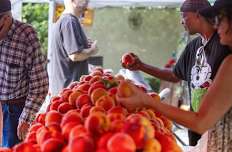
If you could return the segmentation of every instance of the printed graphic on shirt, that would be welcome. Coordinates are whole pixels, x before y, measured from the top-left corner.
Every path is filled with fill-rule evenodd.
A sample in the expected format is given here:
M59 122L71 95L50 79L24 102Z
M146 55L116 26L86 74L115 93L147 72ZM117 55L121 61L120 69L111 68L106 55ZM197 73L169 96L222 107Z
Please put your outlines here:
M191 74L191 88L193 89L200 88L204 88L203 86L206 82L211 83L212 80L210 79L212 72L211 66L208 64L207 59L205 55L204 49L205 48L201 47L197 50L196 57L195 65L192 67Z
M192 107L194 111L198 111L200 104L201 99L206 92L212 81L210 78L211 78L212 71L211 67L208 63L205 54L203 46L197 50L196 57L195 65L192 67L191 74L191 85L192 103Z

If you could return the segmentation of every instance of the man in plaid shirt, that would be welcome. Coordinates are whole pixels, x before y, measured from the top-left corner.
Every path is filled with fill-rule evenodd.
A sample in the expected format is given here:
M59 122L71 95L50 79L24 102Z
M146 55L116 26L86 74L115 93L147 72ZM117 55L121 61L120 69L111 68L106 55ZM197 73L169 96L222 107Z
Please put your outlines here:
M11 11L11 4L9 0L1 0L0 9L0 103L2 104L3 118L3 147L11 147L18 143L19 141L24 139L28 129L31 123L34 119L36 114L39 110L47 94L48 90L48 76L46 70L46 62L45 58L42 54L40 48L40 44L35 31L30 25L20 22L12 18Z

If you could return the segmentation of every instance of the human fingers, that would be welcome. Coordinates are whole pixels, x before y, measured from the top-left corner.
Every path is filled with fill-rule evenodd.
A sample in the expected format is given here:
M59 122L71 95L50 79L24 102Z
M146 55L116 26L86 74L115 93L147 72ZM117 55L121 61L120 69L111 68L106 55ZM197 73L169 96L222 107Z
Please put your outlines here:
M133 110L133 106L129 106L131 105L130 101L131 101L130 97L120 97L117 93L116 95L116 99L117 103L123 107L125 107L127 110L132 111Z
M98 49L97 48L97 41L96 40L91 44L91 48L94 50Z
M121 66L126 69L127 69L127 66L121 62Z
M116 94L115 97L116 97L116 101L120 104L124 102L126 99L127 98L119 96L119 94Z
M20 122L17 129L17 134L20 140L24 140L26 136L27 132L29 128L29 124L28 124L25 122Z
M20 140L22 140L22 133L21 128L21 126L22 128L21 123L19 123L17 129L17 135Z
M97 40L94 40L92 44L92 45L96 46L97 44Z
M22 131L21 129L22 133L21 136L21 140L24 140L26 136L27 132L27 128L25 126L23 129L22 127Z
M132 71L134 71L138 69L137 66L138 65L129 65L131 66L127 66L127 70L128 69Z

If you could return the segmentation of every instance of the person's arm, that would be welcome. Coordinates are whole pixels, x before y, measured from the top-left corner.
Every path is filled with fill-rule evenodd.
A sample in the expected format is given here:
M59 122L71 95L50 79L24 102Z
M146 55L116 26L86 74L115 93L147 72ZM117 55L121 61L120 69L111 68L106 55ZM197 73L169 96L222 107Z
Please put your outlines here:
M232 56L228 56L225 60L221 66L215 78L213 83L206 94L204 96L200 103L202 103L198 112L185 111L164 103L155 101L153 98L139 90L135 86L131 85L134 95L128 98L124 98L116 96L119 102L120 102L127 107L134 109L138 107L142 107L145 106L153 109L159 112L168 118L174 121L199 133L203 133L216 124L228 111L228 110L232 108L232 97L231 88L232 76L231 78L232 72Z
M232 106L232 99L231 88L232 76L231 78L232 72L232 56L228 56L225 60L221 66L213 83L203 98L201 102L202 103L198 112L194 113L195 112L188 112L177 109L163 104L158 104L153 102L151 106L165 115L171 119L187 127L200 133L204 132L215 125L216 122L219 121Z
M69 59L74 62L79 61L83 61L87 59L91 56L96 54L98 50L97 45L97 41L92 42L87 39L78 20L76 18L70 17L68 21L62 24L61 31L62 38L63 42L63 45L65 49Z
M21 114L19 119L18 134L19 138L22 139L25 137L28 128L27 127L33 122L35 118L37 113L41 107L43 103L48 92L48 75L46 69L46 62L45 58L42 54L40 47L39 41L33 29L30 29L28 37L29 39L27 51L28 51L28 57L26 63L28 67L28 78L29 86L28 93L26 99L24 108Z
M186 80L187 82L187 77L188 73L187 71L189 67L191 64L190 60L192 57L191 53L192 49L192 43L195 43L195 41L192 41L192 42L188 44L178 60L174 68L175 69L167 68L160 68L143 63L139 58L136 60L137 68L142 71L156 77L161 79L164 80L177 83L178 82L181 80Z
M180 79L175 75L171 69L165 68L160 68L146 64L141 62L141 64L139 64L138 69L144 72L160 79L172 82L176 82L175 83L180 81Z
M139 57L137 55L133 54L134 58L134 63L129 66L130 67L124 67L126 66L122 64L123 67L132 71L139 70L146 73L158 78L164 80L172 82L176 82L175 83L180 81L180 80L174 73L171 69L165 68L160 68L153 66L147 64L141 61Z
M69 56L69 57L73 62L78 61L83 61L89 58L89 57L94 55L97 54L98 50L97 45L96 47L97 41L94 41L92 45L91 43L91 47L87 49L83 49L82 51L74 51L72 52L77 52L70 55Z

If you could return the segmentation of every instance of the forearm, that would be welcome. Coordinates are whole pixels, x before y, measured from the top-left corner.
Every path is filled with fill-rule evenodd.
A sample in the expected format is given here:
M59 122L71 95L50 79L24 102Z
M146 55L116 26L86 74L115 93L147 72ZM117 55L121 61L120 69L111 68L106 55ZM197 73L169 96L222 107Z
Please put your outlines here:
M29 73L29 86L28 93L23 111L20 117L20 121L24 121L29 123L30 124L34 119L37 113L40 109L45 99L48 92L48 75L45 67L45 63L44 63L41 62L34 66L33 66L32 70ZM39 60L34 60L37 61Z
M48 90L48 86L45 82L43 86L40 86L44 88L42 90L40 89L32 89L29 93L26 99L25 105L22 113L20 117L20 121L23 121L28 123L29 124L34 121L35 117L40 109L42 105L45 100Z
M26 122L29 124L31 124L34 120L43 103L45 99L45 96L41 97L30 97L28 96L27 100L26 100L24 108L19 119L19 121Z
M77 53L75 54L73 54L68 57L74 62L81 61L83 61L89 58L91 56L87 54Z
M180 81L180 79L178 79L172 71L171 69L161 69L157 67L152 66L144 63L141 63L138 68L140 68L138 69L144 72L160 79L172 82L176 82L175 83Z
M91 56L95 55L97 52L97 50L94 50L90 48L88 49L84 49L83 51L69 55L69 57L72 61L76 62L77 61L83 61L87 59Z
M223 69L223 71L219 71L217 76L214 80L214 82L210 87L206 93L201 100L201 104L199 109L198 112L196 112L184 111L175 107L165 104L161 102L155 102L151 100L149 96L148 98L148 102L143 102L149 104L145 104L152 108L161 113L165 116L174 121L186 127L199 133L203 133L214 126L218 121L222 119L227 112L231 109L232 105L232 96L230 92L230 89L231 85L228 85L228 82L231 82L231 75L232 71L231 64L230 64L228 68ZM231 69L231 73L228 72L229 67ZM231 58L231 62L232 64L232 56Z
M28 39L26 42L28 44L26 52L27 52L25 59L26 59L26 63L27 75L24 76L26 76L28 81L27 80L28 89L24 108L20 116L19 121L23 121L28 123L29 124L33 121L37 113L40 109L43 103L48 92L48 78L47 67L46 62L47 64L46 58L42 53L39 41L36 33L32 28L29 34Z

